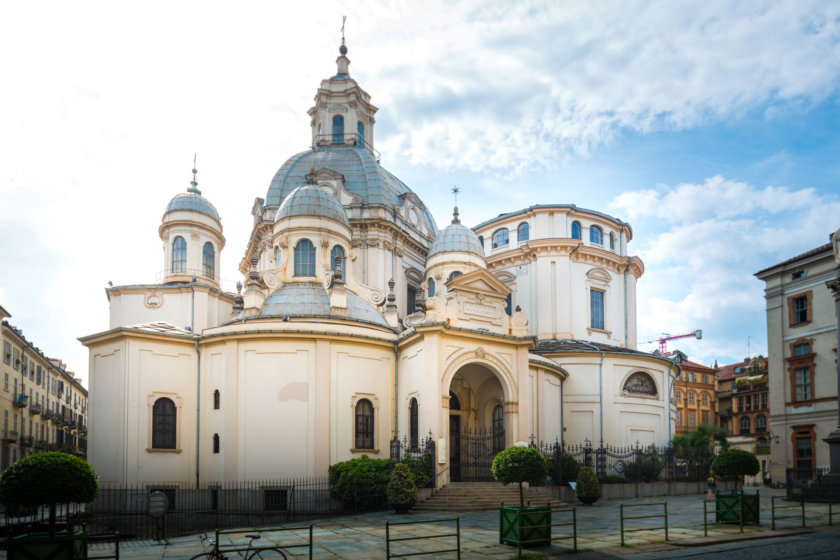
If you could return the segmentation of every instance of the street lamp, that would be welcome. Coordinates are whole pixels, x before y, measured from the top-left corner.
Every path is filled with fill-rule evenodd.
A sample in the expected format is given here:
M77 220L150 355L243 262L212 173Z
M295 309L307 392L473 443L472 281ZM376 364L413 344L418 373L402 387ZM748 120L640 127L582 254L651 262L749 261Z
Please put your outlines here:
M837 348L840 348L840 228L830 236L834 259L837 266L835 270L835 278L826 282L827 287L831 290L835 301L836 339ZM831 472L840 475L840 400L838 403L838 425L836 429L826 437L823 441L829 444L830 462ZM838 360L837 370L838 386L838 395L840 395L840 360Z

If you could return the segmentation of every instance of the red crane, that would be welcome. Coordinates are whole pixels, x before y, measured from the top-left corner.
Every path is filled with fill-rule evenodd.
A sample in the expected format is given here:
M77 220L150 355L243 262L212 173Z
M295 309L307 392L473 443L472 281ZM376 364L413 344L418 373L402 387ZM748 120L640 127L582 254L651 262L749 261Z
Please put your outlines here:
M699 340L702 339L702 330L698 329L691 333L672 336L664 332L659 339L646 341L648 343L658 342L659 346L658 350L661 355L665 355L667 351L667 347L666 345L667 341L672 340L694 337Z

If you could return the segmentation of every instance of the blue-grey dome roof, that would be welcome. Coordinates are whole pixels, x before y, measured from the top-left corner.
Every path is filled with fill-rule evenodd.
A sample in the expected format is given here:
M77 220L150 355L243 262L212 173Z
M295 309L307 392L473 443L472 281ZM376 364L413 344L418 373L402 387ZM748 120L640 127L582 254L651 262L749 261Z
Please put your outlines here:
M388 324L383 317L374 307L352 292L347 290L347 316L330 315L330 297L322 283L307 282L305 283L289 283L278 289L268 296L263 305L260 312L260 317L330 317L340 319L346 319L364 322L390 328Z
M453 222L437 235L431 245L427 255L427 259L438 253L451 252L462 252L475 254L484 258L484 252L483 247L477 236L471 229L464 226L458 222Z
M288 159L275 174L265 198L265 206L278 205L298 186L306 183L306 177L312 168L319 170L323 168L329 169L343 175L346 189L353 194L360 196L362 204L379 204L398 207L403 205L402 195L414 192L401 181L381 166L370 152L363 148L350 145L344 146L321 146L316 149L297 154ZM437 231L437 227L430 212L426 209L424 217L431 231Z
M295 189L287 196L278 210L275 221L288 217L301 216L313 216L327 218L341 223L349 228L350 224L345 210L337 198L323 188L315 185L304 185Z
M165 213L177 210L188 210L200 212L211 217L220 222L220 217L215 207L197 191L189 191L178 194L172 198L167 207Z

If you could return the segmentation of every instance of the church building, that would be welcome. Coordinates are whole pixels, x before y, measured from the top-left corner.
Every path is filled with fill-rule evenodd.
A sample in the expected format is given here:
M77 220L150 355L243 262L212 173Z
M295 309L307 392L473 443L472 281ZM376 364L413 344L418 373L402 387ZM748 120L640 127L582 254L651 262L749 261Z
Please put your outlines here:
M418 194L381 166L375 146L376 106L350 74L346 48L342 43L335 76L321 81L311 110L310 148L282 162L263 196L253 201L253 228L239 268L243 279L236 294L222 289L219 270L225 240L220 214L199 189L194 173L191 186L167 203L159 228L165 271L162 283L107 287L111 323L106 330L80 339L90 351L89 459L103 483L140 484L168 481L238 481L325 475L330 465L364 455L387 459L393 439L415 442L430 434L436 444L437 485L473 477L462 436L480 434L489 454L523 441L607 444L666 444L672 435L675 410L671 397L678 366L666 358L636 351L636 283L645 271L641 259L628 253L634 230L618 218L570 204L540 204L499 215L471 228L460 222L457 207L441 229Z

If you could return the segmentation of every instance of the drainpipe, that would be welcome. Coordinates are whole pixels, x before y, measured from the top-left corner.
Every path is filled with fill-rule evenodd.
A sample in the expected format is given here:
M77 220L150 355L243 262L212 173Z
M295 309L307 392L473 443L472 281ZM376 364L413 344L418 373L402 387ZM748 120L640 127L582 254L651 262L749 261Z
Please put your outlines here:
M577 246L571 251L569 255L569 259L571 259L571 256L581 248L583 244L582 242L583 241L579 242Z
M601 355L599 367L599 410L600 438L600 443L603 448L604 437L603 430L603 379L602 370L604 358L606 352L591 344L581 340L575 340L573 341L579 343L591 348L597 352L600 352Z
M395 361L394 372L394 441L398 441L398 412L399 408L398 401L398 390L399 386L398 379L399 360L398 353L398 343L396 339L394 342L394 357Z
M195 312L194 303L195 294L194 289L194 285L196 281L196 276L192 276L192 281L190 285L191 297L191 312L190 327L190 331L193 332L194 330L194 310Z
M565 376L561 381L561 401L560 405L561 411L560 423L561 431L561 449L565 449L564 442L565 438L564 417L564 385L566 380Z
M632 263L632 256L630 256L626 267L623 274L624 278L623 286L624 306L624 339L625 348L629 348L628 317L628 301L627 274Z
M195 467L196 489L199 489L200 475L200 424L201 396L200 363L200 351L197 337L194 342L197 360L197 389L196 412L196 458Z
M667 376L667 399L666 399L668 411L668 444L670 447L671 437L671 422L672 418L671 413L671 371L675 362L671 362L668 369Z

